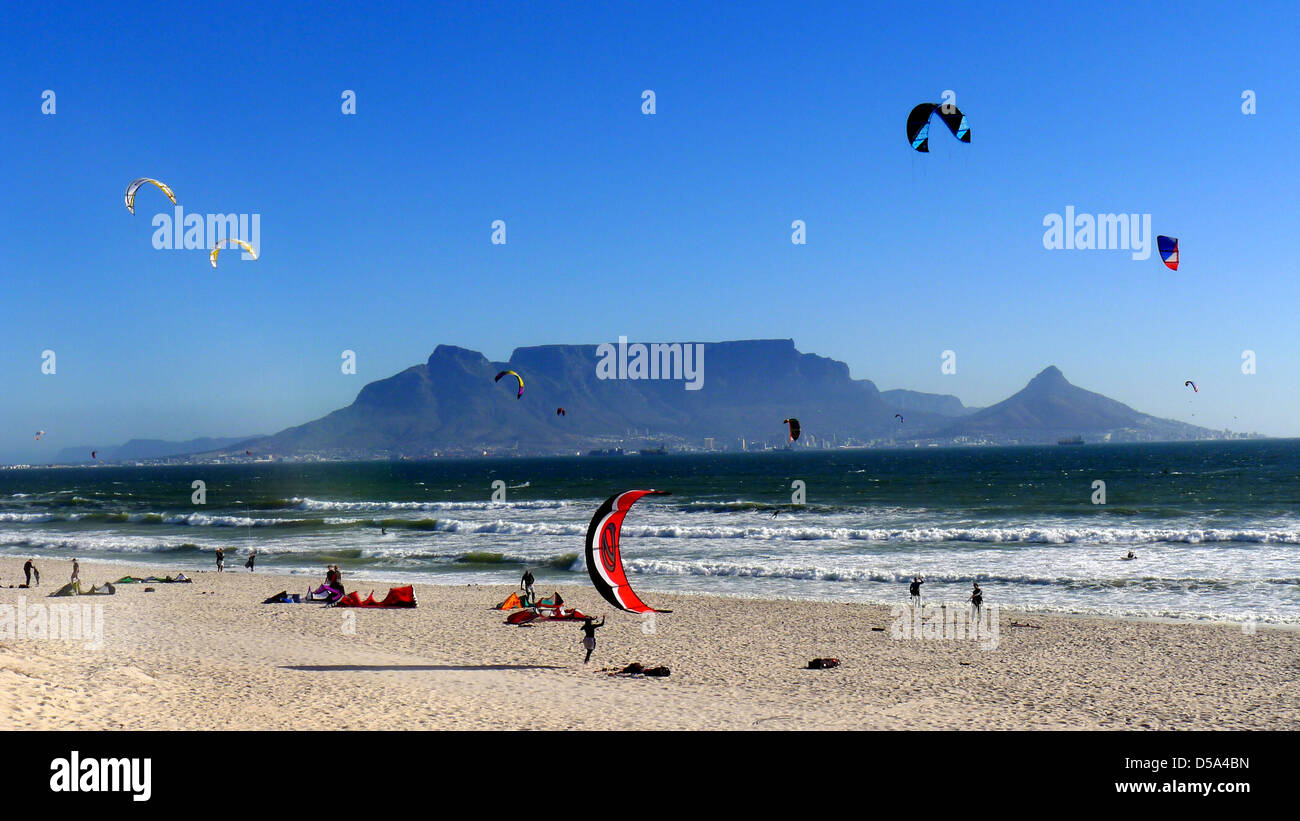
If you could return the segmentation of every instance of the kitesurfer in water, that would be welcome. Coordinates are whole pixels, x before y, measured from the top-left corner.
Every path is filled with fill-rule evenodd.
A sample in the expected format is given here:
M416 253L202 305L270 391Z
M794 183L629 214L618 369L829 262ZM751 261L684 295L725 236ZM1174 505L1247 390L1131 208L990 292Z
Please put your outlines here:
M1137 558L1135 553L1130 550L1127 555L1123 558L1126 560L1132 560Z
M584 664L588 663L592 653L596 646L595 631L599 628L604 626L606 619L602 616L599 623L595 623L592 617L586 618L580 628L584 635L583 644L586 651L586 656L584 660Z
M974 608L976 616L978 617L982 604L982 591L976 581L973 585L973 591L970 597L970 601Z
M920 605L921 601L921 585L925 582L920 576L914 576L909 588L910 597L914 605Z

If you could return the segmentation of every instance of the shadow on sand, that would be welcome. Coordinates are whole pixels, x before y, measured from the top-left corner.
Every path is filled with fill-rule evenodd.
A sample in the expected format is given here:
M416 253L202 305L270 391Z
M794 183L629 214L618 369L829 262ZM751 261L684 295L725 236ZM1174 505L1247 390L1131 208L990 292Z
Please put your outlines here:
M294 665L284 666L280 669L285 669L312 672L324 672L339 671L344 672L397 671L473 671L565 669L564 667L551 665L519 665L503 664L501 665Z

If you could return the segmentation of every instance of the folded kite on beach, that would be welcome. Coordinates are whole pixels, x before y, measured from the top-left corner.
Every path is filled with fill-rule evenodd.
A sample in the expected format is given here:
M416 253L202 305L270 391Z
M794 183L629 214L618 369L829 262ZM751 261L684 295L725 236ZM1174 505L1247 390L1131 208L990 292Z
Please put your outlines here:
M313 602L333 602L341 598L344 594L342 590L326 584L323 584L314 590L306 594L305 600Z
M506 623L514 625L528 624L537 621L584 621L589 617L577 610L564 611L562 615L558 608L545 608L539 607L519 611L511 614L507 618Z
M49 595L51 597L72 596L81 595L115 595L115 590L113 584L107 583L101 586L92 586L89 591L82 589L79 581L77 582L70 582Z
M518 593L513 593L499 604L494 607L495 610L512 610L521 608L526 606Z
M151 576L143 578L138 578L129 576L125 576L112 583L116 584L155 583L192 583L192 579L185 577L183 573L178 573L174 578L170 576L164 577Z
M287 591L282 591L263 601L263 604L284 603L313 603L309 600L303 599L300 594L288 594Z
M357 592L348 593L332 605L336 607L391 608L415 608L417 604L412 585L391 588L385 598L378 602L374 600L372 590L366 599L362 600Z

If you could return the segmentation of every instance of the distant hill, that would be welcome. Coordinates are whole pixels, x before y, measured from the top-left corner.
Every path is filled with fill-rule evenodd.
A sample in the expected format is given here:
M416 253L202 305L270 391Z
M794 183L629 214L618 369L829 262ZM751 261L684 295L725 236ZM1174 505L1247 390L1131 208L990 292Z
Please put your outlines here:
M871 381L852 378L845 363L799 351L789 339L702 343L703 365L691 390L689 369L680 369L675 378L618 378L602 345L549 345L516 349L507 362L491 362L479 352L440 344L426 362L365 385L352 403L321 418L268 436L166 442L136 439L120 447L99 450L104 461L126 461L187 455L244 457L247 449L257 458L417 458L446 455L571 453L593 449L665 446L673 449L730 448L787 447L785 418L799 418L804 432L796 447L939 443L1048 443L1081 435L1087 441L1147 441L1221 438L1220 432L1147 415L1119 402L1070 384L1058 368L1049 366L1009 399L979 410L965 407L957 397L904 390L879 391ZM518 399L513 376L494 383L496 373L513 369L523 376L526 391ZM62 450L61 459L76 463L89 461L89 448ZM635 374L636 346L628 346L623 377ZM905 425L893 417L902 412Z
M205 437L179 442L151 439L133 439L122 445L102 447L88 446L61 449L58 454L58 461L63 464L89 463L93 461L115 462L156 459L224 449L253 437ZM96 459L92 461L91 452L96 451Z
M564 452L629 440L700 445L707 436L729 444L734 440L782 444L786 435L783 419L793 416L802 420L806 442L860 440L894 433L893 407L885 403L871 381L851 379L846 363L798 351L789 339L704 343L703 376L698 390L687 390L685 379L600 379L596 370L601 359L596 345L551 345L516 349L508 362L490 362L481 353L447 345L438 346L427 362L365 386L351 405L317 420L251 443L258 451L278 453L426 455L433 452L491 449ZM517 400L513 377L494 384L494 374L505 369L517 370L525 378L526 392ZM916 422L940 422L941 417L919 413Z
M1147 441L1210 438L1217 436L1217 432L1181 422L1156 418L1099 394L1071 385L1057 367L1049 366L1032 379L1022 390L1005 400L944 426L934 434L940 437L984 437L1002 439L1012 438L1021 442L1049 442L1076 435L1087 438L1108 437L1110 441Z
M888 405L901 411L922 411L946 417L957 417L976 412L979 408L969 408L963 405L960 399L953 395L932 394L902 389L895 389L881 392L881 397Z

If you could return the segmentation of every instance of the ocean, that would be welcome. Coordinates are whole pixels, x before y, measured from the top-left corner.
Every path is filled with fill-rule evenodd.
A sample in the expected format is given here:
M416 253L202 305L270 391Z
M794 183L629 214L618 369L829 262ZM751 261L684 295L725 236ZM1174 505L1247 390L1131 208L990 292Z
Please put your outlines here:
M603 498L623 490L654 487L674 495L641 500L623 525L623 555L632 584L653 605L653 591L691 591L731 595L902 603L913 574L923 575L927 600L962 602L978 580L987 605L1082 614L1300 624L1300 439L1165 444L825 451L389 462L23 469L0 471L0 554L141 564L166 572L215 569L214 548L227 550L227 571L240 572L249 549L258 550L257 569L304 574L302 589L322 578L325 563L340 564L350 589L384 578L443 584L495 584L506 594L526 566L533 567L539 585L590 585L581 553L589 519ZM196 479L206 484L206 504L192 502ZM1096 504L1096 481L1105 482L1105 504ZM796 483L802 483L805 504L792 504Z

